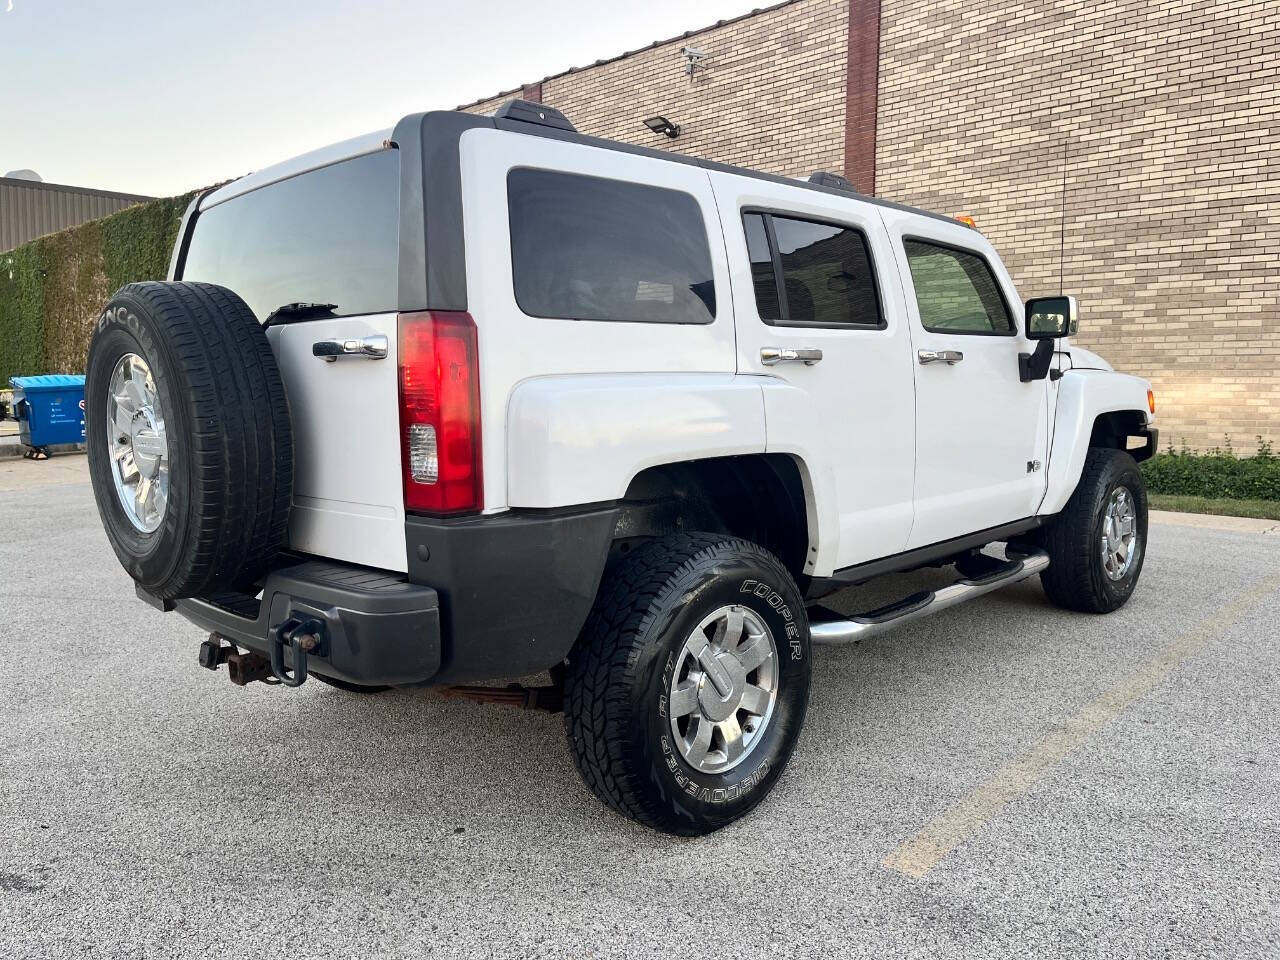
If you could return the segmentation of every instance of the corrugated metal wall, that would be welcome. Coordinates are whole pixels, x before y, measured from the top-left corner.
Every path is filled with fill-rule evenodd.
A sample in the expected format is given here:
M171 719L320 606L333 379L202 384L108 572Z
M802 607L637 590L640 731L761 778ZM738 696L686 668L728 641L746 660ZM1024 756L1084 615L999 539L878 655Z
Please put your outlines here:
M55 185L17 179L0 178L0 252L6 251L35 238L111 214L132 205L153 198Z

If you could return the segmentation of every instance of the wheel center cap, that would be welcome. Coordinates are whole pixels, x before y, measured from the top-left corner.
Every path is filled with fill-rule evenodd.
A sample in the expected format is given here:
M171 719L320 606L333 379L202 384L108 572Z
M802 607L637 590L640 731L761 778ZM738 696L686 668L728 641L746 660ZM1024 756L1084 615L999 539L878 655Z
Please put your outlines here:
M148 416L137 416L131 427L130 442L138 468L145 476L153 476L158 469L160 460L166 452L165 438L158 432Z
M746 684L746 672L738 660L730 654L722 653L709 658L703 665L706 674L699 693L699 705L704 715L714 723L726 719L738 709Z

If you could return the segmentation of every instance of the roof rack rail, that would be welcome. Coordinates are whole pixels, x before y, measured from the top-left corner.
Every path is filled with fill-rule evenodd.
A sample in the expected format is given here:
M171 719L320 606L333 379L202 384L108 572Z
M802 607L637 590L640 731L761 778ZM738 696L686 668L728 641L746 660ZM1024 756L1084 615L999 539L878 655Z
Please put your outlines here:
M856 189L848 179L841 175L825 171L817 171L809 176L808 182L816 185L838 189L857 193Z
M576 133L576 127L558 110L544 104L518 99L511 99L498 108L493 116L497 119L517 120Z

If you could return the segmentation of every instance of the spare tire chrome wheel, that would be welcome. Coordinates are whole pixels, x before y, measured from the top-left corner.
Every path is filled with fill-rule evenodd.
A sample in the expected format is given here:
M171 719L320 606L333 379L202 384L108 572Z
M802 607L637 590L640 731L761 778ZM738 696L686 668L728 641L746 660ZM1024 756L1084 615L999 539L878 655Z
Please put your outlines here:
M170 479L169 455L163 411L151 371L145 360L130 352L119 359L112 374L107 401L106 425L114 486L126 514L137 530L144 533L154 532L162 524L168 500Z
M160 599L171 600L252 589L259 583L286 542L293 477L292 435L286 392L267 337L251 309L233 292L211 284L150 282L125 285L111 298L94 328L86 369L84 414L89 470L99 514L108 539L122 566L143 590Z

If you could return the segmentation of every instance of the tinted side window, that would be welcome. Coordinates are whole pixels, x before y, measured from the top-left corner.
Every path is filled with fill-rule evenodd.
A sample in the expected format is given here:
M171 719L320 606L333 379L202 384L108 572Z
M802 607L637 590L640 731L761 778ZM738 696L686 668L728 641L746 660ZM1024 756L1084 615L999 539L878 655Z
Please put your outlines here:
M990 334L1006 334L1014 331L1012 319L991 269L978 254L915 240L904 240L904 248L908 259L919 312L924 329L934 332Z
M635 183L519 167L507 175L514 290L519 308L528 315L547 318L669 323L711 323L715 316L716 302L707 232L700 207L692 194Z
M182 279L220 284L240 294L261 322L282 305L295 302L332 303L338 316L393 311L397 309L399 249L399 165L397 151L387 150L342 162L260 188L210 208L198 215L182 270Z
M873 267L865 236L858 229L767 214L748 213L744 218L758 310L763 321L799 325L878 328L883 325Z
M757 307L761 319L767 322L781 320L778 289L771 249L767 234L764 215L760 214L748 214L743 217Z

